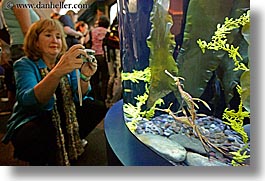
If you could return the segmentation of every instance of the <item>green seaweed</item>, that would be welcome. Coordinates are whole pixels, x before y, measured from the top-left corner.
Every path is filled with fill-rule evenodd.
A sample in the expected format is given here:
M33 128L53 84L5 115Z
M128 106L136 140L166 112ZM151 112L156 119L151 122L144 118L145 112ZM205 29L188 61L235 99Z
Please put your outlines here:
M226 60L222 60L220 67L224 70L229 71L236 74L239 73L240 75L240 82L244 89L244 96L243 94L244 105L248 111L250 111L250 107L249 103L250 99L250 76L249 67L244 64L243 59L240 52L239 53L240 47L238 46L236 47L232 44L226 43L228 42L227 35L231 34L234 29L238 29L243 26L243 33L246 40L249 45L249 33L250 25L249 27L250 21L250 12L249 9L246 13L242 14L239 18L235 19L226 17L223 25L219 24L218 23L217 28L209 43L200 39L197 40L197 42L203 53L204 53L208 50L227 52L229 58L233 60L234 64L232 67L231 63L225 59ZM220 79L224 81L225 80L225 75L219 75ZM235 86L235 82L232 82L231 88ZM237 70L239 72L233 72ZM230 69L233 68L233 70Z
M122 81L132 81L134 83L139 83L141 81L148 83L150 83L151 77L151 71L150 67L145 68L142 72L142 70L138 71L139 70L133 70L133 72L122 72L121 75Z
M178 73L178 69L175 61L172 54L173 54L175 43L173 34L170 31L172 24L172 17L168 14L168 9L170 1L166 0L158 1L159 0L154 0L153 8L150 16L150 20L152 24L150 34L147 40L147 44L150 49L149 65L151 69L151 77L150 86L149 91L150 89L149 97L147 103L147 107L150 108L158 98L160 98L166 95L171 91L176 89L171 83L171 79L164 74L164 70L168 70L176 74Z
M211 38L211 34L215 31L216 25L224 20L224 17L228 16L231 10L233 5L232 1L228 0L214 0L216 1L208 0L190 0L190 1L187 13L183 44L182 45L181 50L177 58L179 69L179 76L184 77L185 79L185 88L192 96L196 97L200 97L204 91L206 87L208 82L211 78L213 74L212 72L216 70L220 63L220 59L212 53L214 52L206 51L203 55L196 42L199 36L201 39L210 40ZM221 52L218 56L222 56Z
M131 121L127 121L126 124L130 131L134 132L136 130L138 122L144 118L148 119L149 120L154 116L156 107L161 105L165 103L164 102L162 98L157 99L151 107L150 109L145 109L145 111L142 107L147 104L146 103L148 98L149 91L146 85L146 92L142 95L138 95L134 98L137 100L135 107L133 104L129 103L125 103L123 106L123 111L126 117L130 119L131 119Z
M248 142L248 137L245 131L244 130L243 126L243 122L245 118L250 118L250 114L248 111L244 111L243 108L242 101L241 99L238 109L237 113L235 110L228 110L228 108L226 108L223 114L223 119L225 119L229 121L227 122L224 121L224 123L228 125L242 136L243 142L246 143ZM237 86L237 90L241 98L242 93L242 89L238 84Z
M220 79L225 95L225 100L228 105L233 96L233 91L239 80L243 71L232 71L235 67L234 62L229 60L231 59L223 50L215 51L217 50L210 51L206 51L202 54L200 49L197 44L198 37L206 41L210 41L212 37L212 32L215 32L217 25L225 21L225 17L229 23L231 18L237 18L244 12L245 8L249 7L249 0L217 0L213 1L209 0L191 0L188 8L185 27L183 44L180 52L177 58L177 62L179 67L179 76L184 77L186 81L185 82L186 90L189 91L192 96L199 97L203 94L206 87L214 72L216 72L218 81ZM244 64L247 64L248 60L248 51L247 53L248 46L246 41L243 37L239 27L228 34L227 35L227 41L225 44L233 45L232 49L234 53L236 51L234 47L240 47L239 53Z
M250 42L249 37L250 31L250 25L249 10L244 14L244 7L248 7L249 0L217 0L213 1L207 0L191 0L188 8L186 25L185 26L184 41L176 63L172 57L175 43L173 39L174 38L170 31L172 20L167 11L169 1L163 0L154 0L153 9L151 13L150 20L152 24L150 35L147 40L147 44L150 50L149 67L142 71L133 70L133 73L122 73L122 79L136 83L142 81L146 83L146 90L144 94L135 96L136 106L129 103L123 105L124 114L131 120L125 123L132 132L136 131L138 121L144 118L151 119L154 115L156 110L162 110L155 107L164 103L162 98L173 90L177 98L181 98L178 90L170 78L164 74L165 69L171 72L173 76L185 78L185 89L189 94L190 98L186 102L187 104L196 97L200 97L204 91L207 84L215 71L219 80L220 80L225 93L226 104L228 104L232 97L234 88L236 88L240 96L241 100L238 106L238 111L225 109L223 116L224 122L241 135L247 147L248 137L243 128L243 120L250 117L250 91L249 48ZM244 162L244 160L251 156L241 149L236 152L230 152L233 156L232 165L237 166ZM192 119L194 123L197 116L192 109L182 109L182 113L187 116L176 118L189 124ZM206 145L214 147L212 143L203 138L200 138ZM170 111L169 108L162 111ZM193 124L195 131L197 126ZM212 37L212 32L216 33Z
M153 117L155 113L155 109L157 106L161 106L165 102L160 98L159 98L155 101L151 107L147 109L143 109L143 106L145 106L149 97L149 89L150 83L151 71L150 67L145 68L147 69L141 70L135 70L134 69L132 73L127 72L123 72L121 73L122 79L122 81L131 81L135 83L137 83L140 81L144 81L146 84L145 88L145 92L141 95L137 95L134 99L136 99L136 105L134 105L130 103L124 103L123 108L124 113L127 118L131 119L131 121L126 122L126 124L130 131L134 132L135 131L137 127L138 121L144 118L148 119L148 120ZM125 90L128 91L130 90Z
M250 155L247 155L247 151L245 151L243 150L247 148L245 147L244 147L240 149L236 152L230 152L233 156L233 160L231 162L232 166L242 166L242 164L246 159L250 158Z
M242 88L242 92L241 97L243 105L246 110L250 112L250 71L246 71L241 75L240 80L240 84ZM250 55L250 22L247 22L242 28L242 34L244 38L248 44L248 54ZM250 67L250 56L249 58L248 67Z
M208 43L205 41L200 40L202 39L198 39L197 42L203 53L205 53L206 49L211 50L219 51L220 50L226 51L228 54L229 58L231 58L234 62L235 67L234 70L240 70L247 71L249 70L244 63L241 62L243 59L238 50L239 50L239 45L238 47L234 47L234 45L231 45L227 43L227 37L226 35L231 33L232 30L237 29L246 24L250 22L250 11L246 11L248 12L240 16L240 18L236 19L226 17L223 25L219 24L217 25L217 29L211 39L213 39Z

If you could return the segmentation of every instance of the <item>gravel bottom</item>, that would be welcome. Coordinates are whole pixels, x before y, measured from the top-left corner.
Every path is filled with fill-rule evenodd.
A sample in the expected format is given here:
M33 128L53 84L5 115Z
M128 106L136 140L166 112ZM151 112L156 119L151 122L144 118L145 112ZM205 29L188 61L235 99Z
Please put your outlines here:
M149 133L166 137L179 143L184 147L192 152L201 154L208 157L212 157L218 160L223 163L231 165L232 158L223 154L212 147L210 152L204 152L205 150L202 146L198 146L199 139L195 135L192 128L184 124L178 122L171 116L167 114L162 114L159 116L155 117L150 120L144 119L139 120L135 134L137 135ZM233 130L227 125L223 123L220 119L214 117L206 116L208 117L203 117L196 120L196 125L198 126L201 133L203 135L212 143L219 148L220 148L226 153L231 152L235 152L247 146L242 140L241 135ZM190 140L195 140L194 143L197 142L196 146L192 147L191 144L187 144L187 138L190 138ZM243 151L246 151L250 155L250 144L249 147ZM244 163L245 165L249 165L249 159L246 159ZM132 121L125 117L125 122ZM181 140L184 134L186 138L183 140Z

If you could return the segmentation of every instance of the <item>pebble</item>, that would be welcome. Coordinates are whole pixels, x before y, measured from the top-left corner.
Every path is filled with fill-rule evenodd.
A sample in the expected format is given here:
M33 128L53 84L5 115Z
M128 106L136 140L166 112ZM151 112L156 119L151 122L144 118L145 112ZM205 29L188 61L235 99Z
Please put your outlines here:
M167 114L162 114L162 115L155 117L150 120L145 119L139 120L135 134L138 138L142 135L154 135L162 137L167 138L173 142L177 143L183 146L187 151L188 155L193 155L188 157L188 161L187 159L181 163L174 163L177 165L184 165L217 166L231 166L231 158L227 158L226 155L223 155L215 149L211 149L211 157L217 160L210 163L206 161L208 156L204 148L199 139L195 137L193 129L184 124L178 122L171 116ZM242 140L242 136L233 130L229 126L225 124L220 119L210 116L196 119L196 123L201 133L209 140L214 144L221 148L225 151L229 152L233 152L237 151L245 146L245 144ZM251 127L247 125L246 130L250 131L249 127ZM158 152L162 154L163 150L158 150ZM248 147L247 152L250 153L250 149ZM131 121L125 118L125 121ZM249 131L247 135L250 135ZM153 146L152 149L156 149ZM167 158L171 157L167 155ZM171 162L175 160L169 160ZM165 147L162 148L165 149Z

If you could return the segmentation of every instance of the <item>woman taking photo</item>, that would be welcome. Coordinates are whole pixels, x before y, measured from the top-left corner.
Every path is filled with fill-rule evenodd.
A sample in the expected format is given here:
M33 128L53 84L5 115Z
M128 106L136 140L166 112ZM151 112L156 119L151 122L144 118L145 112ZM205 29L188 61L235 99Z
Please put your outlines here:
M84 150L81 140L105 117L106 109L103 105L97 104L98 106L90 106L91 98L87 96L91 90L90 79L97 69L97 62L83 62L82 56L88 58L83 46L79 44L73 46L67 51L67 47L62 26L57 20L47 19L35 22L30 28L25 38L24 44L24 48L26 56L15 62L14 67L15 80L16 80L17 101L14 107L13 112L7 125L7 133L3 139L4 144L11 141L15 148L14 157L28 162L32 165L69 165L81 155ZM81 86L83 107L79 106L78 84ZM81 79L79 83L79 81L79 75Z

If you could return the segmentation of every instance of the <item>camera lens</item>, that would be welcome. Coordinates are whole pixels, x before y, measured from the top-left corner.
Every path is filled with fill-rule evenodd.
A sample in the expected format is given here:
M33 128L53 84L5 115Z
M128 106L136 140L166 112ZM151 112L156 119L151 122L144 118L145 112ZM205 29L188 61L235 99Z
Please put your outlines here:
M95 54L95 50L91 49L85 49L86 53L89 55L94 55Z
M88 56L88 58L82 55L81 56L81 57L84 63L85 62L93 62L97 59L94 57L95 51L96 50L89 49L85 49L86 52Z

